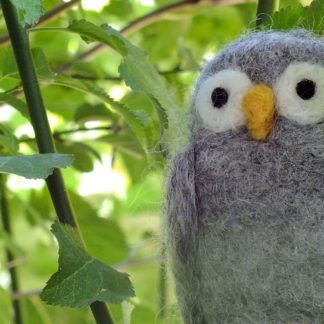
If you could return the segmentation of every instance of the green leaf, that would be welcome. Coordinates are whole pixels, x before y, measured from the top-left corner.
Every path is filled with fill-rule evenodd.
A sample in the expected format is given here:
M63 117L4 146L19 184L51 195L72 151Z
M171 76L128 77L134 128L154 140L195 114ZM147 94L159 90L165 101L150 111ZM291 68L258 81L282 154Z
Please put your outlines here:
M83 19L79 20L73 22L67 29L72 32L79 34L81 36L85 37L91 41L98 41L103 43L111 47L123 56L127 54L127 50L126 45L124 41L118 32L112 28L103 28L95 25Z
M162 82L160 77L154 67L149 62L145 52L131 45L132 46L128 46L128 52L121 64L119 68L120 75L124 79L126 84L136 91L143 91L159 103L159 111L159 116L163 115L162 124L166 129L168 126L168 119L165 111L169 111L178 108L167 91ZM163 108L163 114L161 111Z
M0 156L0 173L10 173L22 176L29 179L41 178L44 179L48 177L53 172L54 168L64 168L68 166L72 163L73 159L71 155L52 153L46 154L23 155L9 156Z
M159 102L160 106L167 111L179 108L178 107L167 91L159 75L156 70L149 61L145 51L133 45L119 33L111 27L107 25L100 27L84 20L73 22L68 28L69 30L94 41L98 41L110 46L123 56L123 59L119 67L119 71L126 84L136 91L142 91ZM165 116L164 125L167 126L166 117L166 113Z
M53 76L53 74L52 70L51 70L46 56L44 52L41 48L33 48L32 51L32 55L36 70L37 74L41 77L45 77L49 78Z
M19 143L17 138L13 133L12 131L8 129L3 125L0 124L0 147L2 151L3 155L10 154L8 155L14 154L18 151L19 147Z
M152 150L156 151L156 145L160 138L163 131L163 126L161 121L162 117L154 113L156 111L161 111L162 116L164 113L163 109L160 109L160 105L157 109L155 106L160 104L153 98L148 97L145 93L132 91L126 94L120 101L128 107L136 107L139 116L141 113L141 119L145 127L145 132L148 145L151 154Z
M138 159L142 159L146 156L143 150L134 138L131 133L125 133L123 134L112 134L103 136L97 139L99 141L111 144L116 148L125 153L132 156L133 158Z
M84 307L96 301L119 303L128 298L134 296L133 289L128 274L119 272L108 266L86 253L77 237L74 229L68 225L63 225L56 222L52 227L52 231L58 240L59 246L59 270L50 278L41 294L41 298L49 304L70 307Z
M97 204L91 205L88 198L82 197L71 191L68 192L73 206L77 206L78 210L78 223L89 253L103 262L109 264L114 264L119 263L127 259L130 247L128 246L126 237L118 222L109 218L98 217Z
M129 16L134 10L134 4L129 0L111 0L108 5L104 8L105 12L109 13L111 15L117 16L125 18L125 15Z
M58 76L52 81L56 84L72 88L76 90L91 94L99 98L109 105L110 107L122 116L133 131L142 145L145 150L147 146L147 140L145 135L144 126L139 117L136 111L129 109L121 103L116 101L109 96L103 89L97 86L92 83L78 80L63 76Z
M87 145L83 143L66 141L57 141L56 143L57 151L61 153L73 155L74 159L72 166L76 169L81 172L91 172L93 169L94 165L93 161L92 156L91 157L92 152L91 148Z
M3 77L12 76L13 74L14 77L19 78L19 74L18 72L17 65L13 51L11 47L6 47L8 48L3 48L0 53L0 72L2 79Z
M105 105L103 104L92 105L88 103L84 103L86 104L81 105L76 111L74 115L74 121L78 122L79 123L83 123L89 121L103 121L101 120L107 121L107 120L111 121L115 121L116 119L116 115L114 115L111 111L107 109Z
M29 25L33 25L37 23L40 17L43 13L43 8L41 0L10 0L11 2L16 8L18 12L19 20L20 24L24 26L24 25L28 24Z
M323 34L324 30L323 12L324 10L324 0L315 0L308 6L303 6L299 3L281 9L273 15L271 25L265 27L267 28L271 27L273 29L281 30L285 30L295 28L303 28L311 31L318 34Z
M26 103L19 99L11 95L4 93L0 93L0 102L4 102L16 109L20 114L28 119L30 118L29 115L28 107L27 107Z

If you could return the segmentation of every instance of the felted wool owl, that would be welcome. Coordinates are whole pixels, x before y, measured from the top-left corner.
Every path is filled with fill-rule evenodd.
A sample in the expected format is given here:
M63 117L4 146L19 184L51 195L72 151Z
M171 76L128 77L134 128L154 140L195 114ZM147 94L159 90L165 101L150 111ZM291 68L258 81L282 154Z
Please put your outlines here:
M287 32L255 32L228 46L204 68L195 88L190 115L191 121L191 133L189 143L174 159L169 179L167 199L168 241L177 294L185 324L249 323L324 323L324 41L303 29Z

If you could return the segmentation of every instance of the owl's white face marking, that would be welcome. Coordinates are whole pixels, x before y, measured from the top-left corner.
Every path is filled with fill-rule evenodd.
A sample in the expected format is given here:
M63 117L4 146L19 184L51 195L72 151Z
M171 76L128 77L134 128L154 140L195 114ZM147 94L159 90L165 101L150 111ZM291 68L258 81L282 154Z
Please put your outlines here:
M251 87L252 83L246 74L239 70L231 70L223 70L216 74L210 77L202 83L198 91L195 101L195 108L199 113L206 127L215 132L221 132L232 129L235 129L246 124L241 105L242 99L247 90Z
M290 64L279 78L275 82L274 87L277 103L278 114L303 125L321 122L324 120L324 67L318 64L313 64L306 62L295 62Z

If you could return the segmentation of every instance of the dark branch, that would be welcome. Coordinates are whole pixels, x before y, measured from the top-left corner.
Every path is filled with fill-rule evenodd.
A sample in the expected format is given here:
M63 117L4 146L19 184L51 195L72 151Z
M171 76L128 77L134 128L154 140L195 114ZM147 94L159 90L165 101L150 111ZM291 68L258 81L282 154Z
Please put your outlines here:
M77 4L82 0L71 0L71 1L64 3L61 4L55 7L47 12L42 16L37 24L37 26L41 25L56 18L58 15ZM8 33L6 33L0 36L0 47L4 46L10 43L10 38Z
M258 0L256 18L256 29L260 29L261 26L271 22L271 17L274 12L278 9L279 5L279 0Z

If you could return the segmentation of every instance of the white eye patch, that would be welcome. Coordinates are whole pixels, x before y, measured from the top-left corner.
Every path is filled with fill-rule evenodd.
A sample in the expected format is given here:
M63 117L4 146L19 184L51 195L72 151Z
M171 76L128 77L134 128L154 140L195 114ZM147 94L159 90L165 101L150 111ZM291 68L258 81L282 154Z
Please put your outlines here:
M274 86L277 102L277 109L279 114L300 124L310 124L320 122L324 120L324 67L318 64L312 64L307 62L301 63L296 62L289 65L283 73L277 80Z
M242 99L247 90L251 87L252 83L246 74L238 70L223 70L210 77L202 83L198 91L194 104L195 108L199 113L206 127L207 128L215 132L222 132L231 129L235 129L245 124L245 120L241 106Z

